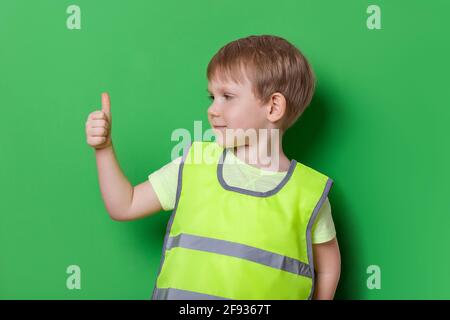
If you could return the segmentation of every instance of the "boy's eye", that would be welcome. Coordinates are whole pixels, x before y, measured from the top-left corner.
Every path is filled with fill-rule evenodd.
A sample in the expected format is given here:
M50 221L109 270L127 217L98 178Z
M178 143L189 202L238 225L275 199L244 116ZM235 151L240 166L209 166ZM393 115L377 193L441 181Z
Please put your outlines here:
M224 94L224 96L227 100L231 98L231 96L226 94ZM214 96L210 95L208 97L210 100L214 100Z

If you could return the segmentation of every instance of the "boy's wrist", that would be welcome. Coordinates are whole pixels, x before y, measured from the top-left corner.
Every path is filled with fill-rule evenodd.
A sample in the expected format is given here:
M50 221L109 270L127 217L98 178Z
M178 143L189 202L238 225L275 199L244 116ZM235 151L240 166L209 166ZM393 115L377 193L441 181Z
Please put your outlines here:
M113 145L112 143L106 147L100 148L96 148L95 151L96 154L110 153L113 152Z

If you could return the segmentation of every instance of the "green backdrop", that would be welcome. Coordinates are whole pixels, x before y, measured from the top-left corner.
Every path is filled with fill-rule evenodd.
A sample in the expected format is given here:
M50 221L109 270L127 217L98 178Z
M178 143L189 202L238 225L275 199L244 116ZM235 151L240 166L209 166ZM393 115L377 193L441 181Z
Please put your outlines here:
M109 219L99 189L94 152L86 143L85 123L89 113L100 108L100 93L110 92L113 118L113 140L121 167L133 186L146 180L148 175L170 161L170 151L177 142L171 141L171 132L177 128L186 128L192 132L195 119L207 122L206 66L216 51L230 41L253 34L272 34L284 37L302 50L312 65L318 78L316 92L311 105L296 125L288 131L284 142L285 154L330 176L335 182L329 196L342 256L342 272L336 299L387 299L450 298L449 211L448 189L450 154L448 146L450 49L448 16L450 1L420 1L294 1L105 1L42 1L7 0L0 2L0 196L0 299L149 299L159 267L163 238L170 213L163 211L150 217L130 222L117 222ZM81 290L68 290L66 268L77 264L81 269ZM73 3L81 9L81 29L67 29L68 8ZM373 4L381 8L381 29L369 30L367 7ZM369 289L367 268L372 265L380 266L381 289Z

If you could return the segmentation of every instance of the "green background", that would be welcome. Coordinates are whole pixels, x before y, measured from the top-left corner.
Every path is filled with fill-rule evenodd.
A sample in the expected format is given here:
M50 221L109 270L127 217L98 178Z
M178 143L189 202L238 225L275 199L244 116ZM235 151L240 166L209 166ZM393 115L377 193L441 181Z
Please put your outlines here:
M171 132L177 128L186 128L192 132L194 119L207 121L206 65L217 50L230 41L253 34L281 35L303 51L317 75L317 89L311 105L295 126L287 132L284 143L286 154L330 176L335 182L329 196L342 256L342 272L336 299L436 299L450 298L449 211L448 189L450 156L447 134L450 113L448 84L450 47L448 40L450 1L424 1L234 1L36 1L12 0L0 2L0 299L150 299L159 266L163 238L170 213L163 211L150 217L128 222L117 222L110 219L102 201L93 150L86 144L85 123L89 113L100 108L100 93L110 92L113 120L113 141L121 167L133 186L146 180L148 175L169 161L172 147ZM67 8L71 3L81 7L81 31L66 28ZM366 8L373 3L381 7L381 30L368 30ZM66 268L73 263L81 267L81 290L68 290ZM381 290L368 290L366 268L377 264L381 269Z

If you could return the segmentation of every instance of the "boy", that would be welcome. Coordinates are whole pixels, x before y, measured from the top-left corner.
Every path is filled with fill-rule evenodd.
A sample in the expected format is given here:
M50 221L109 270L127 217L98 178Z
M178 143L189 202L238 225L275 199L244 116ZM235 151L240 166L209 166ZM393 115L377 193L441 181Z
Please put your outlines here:
M86 124L87 143L95 149L101 192L107 209L112 219L122 221L137 219L164 210L173 210L164 240L161 263L152 299L333 299L340 274L340 255L327 196L332 184L330 178L294 160L289 160L282 150L282 136L297 120L311 101L315 85L314 75L310 66L300 51L284 39L276 36L260 35L236 40L221 48L209 63L207 71L208 89L212 103L208 110L208 119L217 138L215 142L192 142L183 155L150 175L148 180L133 188L122 172L115 157L111 137L111 116L109 96L102 94L102 110L91 113ZM260 158L263 152L268 155L265 162ZM193 159L198 153L202 155L200 161ZM209 161L204 161L207 153Z

